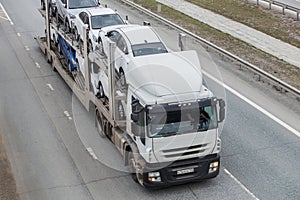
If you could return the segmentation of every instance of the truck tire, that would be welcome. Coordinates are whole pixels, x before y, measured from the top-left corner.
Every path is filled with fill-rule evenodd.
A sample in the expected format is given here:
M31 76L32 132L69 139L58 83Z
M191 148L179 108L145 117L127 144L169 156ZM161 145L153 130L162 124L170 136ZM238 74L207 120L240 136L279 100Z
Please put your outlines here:
M134 165L135 165L134 159L131 150L129 153L128 160L129 168L129 172L132 178L135 182L139 182L138 181L136 174L136 170Z

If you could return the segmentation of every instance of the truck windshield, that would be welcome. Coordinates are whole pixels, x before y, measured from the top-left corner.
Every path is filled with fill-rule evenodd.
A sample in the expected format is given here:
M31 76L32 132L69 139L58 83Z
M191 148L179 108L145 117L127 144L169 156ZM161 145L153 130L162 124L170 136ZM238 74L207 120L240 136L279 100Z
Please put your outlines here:
M90 7L94 7L98 6L98 4L96 0L70 0L69 3L69 8L71 9L86 8Z
M217 121L216 108L215 106L207 105L208 106L203 106L195 108L196 107L185 109L174 110L166 111L162 107L153 112L149 109L148 116L148 129L149 137L165 137L178 134L207 131L208 130L217 128Z
M92 16L91 19L92 29L100 29L107 26L117 25L124 24L124 22L121 17L117 14L108 14L104 15L100 15Z

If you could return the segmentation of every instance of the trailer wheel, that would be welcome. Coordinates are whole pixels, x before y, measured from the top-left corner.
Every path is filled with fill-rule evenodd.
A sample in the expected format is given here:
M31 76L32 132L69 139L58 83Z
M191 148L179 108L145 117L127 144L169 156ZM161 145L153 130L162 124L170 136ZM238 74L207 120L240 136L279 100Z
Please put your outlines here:
M105 136L106 138L106 135L104 131L104 123L103 116L97 109L96 112L96 118L95 120L97 129L100 136L104 138Z

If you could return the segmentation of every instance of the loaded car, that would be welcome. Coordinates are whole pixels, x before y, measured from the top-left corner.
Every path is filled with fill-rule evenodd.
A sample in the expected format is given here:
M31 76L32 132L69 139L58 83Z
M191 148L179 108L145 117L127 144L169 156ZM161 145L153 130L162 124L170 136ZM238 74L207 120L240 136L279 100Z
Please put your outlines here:
M99 35L98 40L100 53L104 55L108 53L108 44L110 40L116 43L115 60L115 65L116 69L119 74L121 80L121 84L124 85L126 84L126 72L130 67L130 61L135 57L147 55L167 53L168 51L166 46L152 27L148 26L132 25L119 25L115 26L105 27L99 31Z
M95 8L89 8L85 9L78 14L74 20L74 31L75 37L77 41L82 40L83 42L83 26L87 26L89 30L88 39L88 47L89 51L95 50L97 43L98 45L97 39L99 30L105 27L116 25L121 25L125 24L125 22L120 16L120 15L113 10L109 8L97 7L93 7Z
M101 4L97 1L99 0L56 0L57 11L59 20L63 22L66 28L66 31L69 32L71 31L71 24L76 17L77 14L82 11L83 8L86 8L97 7Z

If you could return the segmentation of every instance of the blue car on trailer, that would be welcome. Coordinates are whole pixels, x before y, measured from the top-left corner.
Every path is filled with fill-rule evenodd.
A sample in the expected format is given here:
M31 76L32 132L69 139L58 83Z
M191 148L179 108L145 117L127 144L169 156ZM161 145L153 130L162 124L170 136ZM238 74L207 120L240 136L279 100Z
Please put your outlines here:
M78 70L77 67L78 67L78 63L76 57L76 52L64 39L59 33L57 36L58 50L60 54L62 54L70 72L74 72Z

